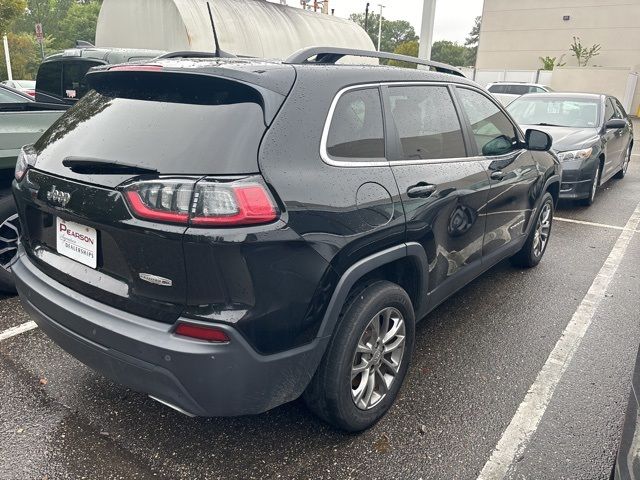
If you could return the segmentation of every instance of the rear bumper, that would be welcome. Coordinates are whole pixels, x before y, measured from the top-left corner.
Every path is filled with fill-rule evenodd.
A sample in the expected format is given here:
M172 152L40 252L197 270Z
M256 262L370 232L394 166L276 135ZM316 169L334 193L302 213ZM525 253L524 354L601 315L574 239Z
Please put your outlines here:
M328 343L328 338L318 339L305 346L268 356L258 354L234 328L218 324L232 338L228 344L215 344L178 337L172 333L173 326L136 316L85 297L62 285L40 271L22 251L13 269L19 294L25 308L42 330L62 348L91 368L121 384L156 398L190 414L201 416L230 416L260 413L297 398L307 386L317 367Z

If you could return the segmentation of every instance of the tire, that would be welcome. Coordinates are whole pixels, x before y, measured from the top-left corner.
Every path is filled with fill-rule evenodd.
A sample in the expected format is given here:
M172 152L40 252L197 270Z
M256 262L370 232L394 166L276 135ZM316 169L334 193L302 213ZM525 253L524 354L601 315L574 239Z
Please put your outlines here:
M535 222L531 231L524 245L520 251L512 257L512 263L516 266L523 268L531 268L537 266L540 262L545 252L549 242L551 234L554 211L554 199L548 191L543 197L536 215Z
M350 432L358 432L373 426L391 407L400 389L409 366L414 347L415 331L415 317L411 301L405 290L393 283L386 281L379 281L365 288L344 306L341 318L321 363L303 397L309 409L322 419L335 427ZM375 346L375 325L381 326L380 331L397 332L381 345L398 347L385 354L381 346ZM361 349L356 351L360 343Z
M616 174L614 178L618 179L622 179L625 178L629 164L631 160L632 150L632 144L630 143L628 147L627 152L620 171Z
M583 200L582 199L582 204L586 206L590 206L594 203L597 192L597 188L600 186L601 172L601 167L599 166L596 171L592 180L591 184L589 197Z
M16 291L14 279L10 267L16 254L20 236L20 225L18 219L16 206L12 195L7 195L0 198L0 292L15 294Z

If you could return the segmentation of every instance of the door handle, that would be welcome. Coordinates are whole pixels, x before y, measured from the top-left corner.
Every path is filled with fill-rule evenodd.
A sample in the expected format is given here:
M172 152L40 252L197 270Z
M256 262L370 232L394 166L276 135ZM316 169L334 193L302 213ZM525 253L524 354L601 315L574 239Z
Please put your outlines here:
M436 191L437 187L436 185L429 184L422 182L416 185L412 186L407 189L407 193L410 198L426 198L433 194Z
M505 174L503 171L499 170L497 171L495 171L491 172L490 177L493 180L497 180L499 181L504 179L505 175Z

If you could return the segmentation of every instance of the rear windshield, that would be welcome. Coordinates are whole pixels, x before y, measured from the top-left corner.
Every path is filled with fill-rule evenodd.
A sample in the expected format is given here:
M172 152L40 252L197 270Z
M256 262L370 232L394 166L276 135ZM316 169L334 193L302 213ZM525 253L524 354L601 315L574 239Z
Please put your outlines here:
M257 159L259 144L266 128L259 93L251 87L228 80L184 74L128 72L100 74L101 79L89 93L51 127L35 145L40 156L37 164L60 163L66 158L74 157L126 164L154 170L164 174L229 174L258 172Z
M66 61L56 61L46 62L41 65L38 72L36 84L36 93L38 101L50 102L55 101L67 103L72 103L83 97L89 91L85 77L89 69L95 66L101 65L101 63L87 60L68 60Z

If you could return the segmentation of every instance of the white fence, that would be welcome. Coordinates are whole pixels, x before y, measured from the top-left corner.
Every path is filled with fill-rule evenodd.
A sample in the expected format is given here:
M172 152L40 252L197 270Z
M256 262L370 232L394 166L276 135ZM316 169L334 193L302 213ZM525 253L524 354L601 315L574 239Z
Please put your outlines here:
M603 93L615 96L619 99L627 111L633 115L640 115L640 78L636 70L640 70L640 65L635 69L622 68L584 67L560 67L553 71L541 70L479 70L472 68L463 68L462 70L466 77L474 80L483 87L490 83L507 81L514 82L536 83L552 87L558 91L587 92L594 92Z
M549 85L551 81L552 71L538 70L479 70L471 68L464 68L463 71L466 77L472 79L481 85L485 86L490 83L507 81L514 82L539 83L545 85Z

